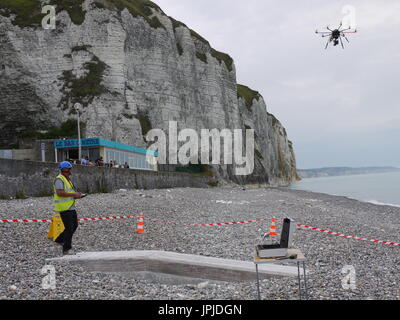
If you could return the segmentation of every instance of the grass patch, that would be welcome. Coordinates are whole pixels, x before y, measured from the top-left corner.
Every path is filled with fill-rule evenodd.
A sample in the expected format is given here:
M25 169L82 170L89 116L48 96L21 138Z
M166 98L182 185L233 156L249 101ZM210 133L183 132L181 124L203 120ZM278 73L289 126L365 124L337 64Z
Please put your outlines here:
M22 138L30 138L28 137L39 139L48 139L71 138L77 138L77 121L74 119L69 119L62 123L59 127L55 127L48 130L46 134L35 130L28 130L22 133L19 137ZM80 122L81 130L84 131L86 125L82 122Z
M83 11L82 5L84 1L85 0L52 0L48 3L51 5L55 5L56 7L56 12L57 14L64 10L67 11L70 18L72 22L76 25L80 25L84 22L85 18L85 11Z
M6 196L2 194L0 194L0 200L11 200L11 197Z
M213 174L209 169L208 165L200 164L191 164L184 166L179 166L176 168L176 172L181 172L186 173L199 175L205 177L211 177L214 175Z
M276 125L280 124L279 120L272 114L268 113L266 114L272 118L272 126L276 126Z
M148 135L147 134L152 128L150 120L147 114L137 114L132 116L139 120L141 127L142 131L142 135L144 136Z
M133 119L135 116L136 115L129 114L124 112L123 111L122 116L129 119Z
M97 57L93 57L92 61L84 63L84 67L88 72L84 77L75 80L73 84L71 94L72 92L73 97L81 98L98 96L107 91L101 84L102 80L103 73L106 68L106 64L98 59Z
M170 19L172 23L174 31L175 33L175 29L179 27L185 27L189 29L190 33L192 37L209 46L211 46L210 45L209 41L208 41L195 31L193 30L188 28L186 24L182 23L182 22L175 19L169 16Z
M196 52L196 56L197 58L205 63L207 63L207 58L206 54L200 52Z
M0 0L0 9L3 13L1 14L9 17L12 13L15 17L12 23L21 27L21 28L28 27L39 27L43 18L46 14L41 13L42 5L39 0ZM56 12L57 14L65 10L70 17L72 22L78 25L82 24L85 19L85 13L82 8L83 0L50 0L48 4L56 6Z
M9 146L9 149L19 149L19 142L18 142L14 144L10 144Z
M16 25L22 28L27 27L32 27L41 26L41 22L43 18L46 14L41 14L41 3L37 0L0 0L0 15L8 17L15 14L15 17L11 24Z
M187 29L187 26L183 23L179 21L174 19L175 18L169 17L172 23L174 31L175 33L175 29L179 27L186 27Z
M246 86L237 84L237 97L239 98L243 98L245 101L246 106L249 111L251 111L251 108L253 104L253 100L255 99L258 101L261 96L259 93L259 92L252 90Z
M82 51L89 51L87 50L93 46L89 45L82 45L80 46L76 46L71 49L71 52Z
M218 187L218 182L216 181L208 181L207 184L209 186L215 188L213 187Z
M210 46L210 43L200 35L196 32L194 30L190 29L190 32L191 36L202 42L207 45Z
M2 10L1 14L8 17L12 14L16 15L13 24L22 27L35 27L40 26L43 18L46 14L41 14L41 8L42 6L39 0L0 0L0 10ZM151 1L145 0L98 0L93 3L95 8L117 10L120 12L126 8L134 17L141 16L154 28L165 28L161 23L157 17L149 18L152 14L151 8L158 10L163 13L161 9L156 4ZM72 22L77 25L80 25L84 22L86 13L82 7L84 0L50 0L48 4L56 6L56 14L66 10Z
M155 29L160 28L165 28L161 23L157 17L149 18L153 13L151 9L157 10L163 13L160 7L151 1L145 0L98 0L94 2L94 6L98 8L102 9L106 8L112 10L117 10L120 12L126 9L130 12L132 16L137 17L139 16L144 18L149 25Z
M17 190L16 193L16 197L14 198L19 199L26 199L28 198L22 190Z
M172 23L174 31L175 33L175 29L179 27L185 27L189 29L191 36L195 38L205 44L211 48L210 52L212 56L216 58L219 62L220 63L224 62L229 71L233 71L233 60L228 54L221 52L218 51L212 48L211 47L209 42L196 32L194 30L190 29L183 23L174 19L175 18L169 17ZM178 51L180 52L180 50L178 47ZM181 52L180 55L182 55Z
M264 158L259 150L255 149L255 153L256 155L259 159L264 160Z
M220 63L224 62L228 70L231 71L233 70L233 60L229 55L218 51L214 49L211 49L211 55L216 58L219 62Z
M102 84L103 73L106 69L107 65L94 56L91 61L85 63L84 68L88 71L86 75L80 78L75 78L71 71L64 71L61 80L65 82L63 89L64 95L59 105L63 110L67 109L69 104L73 104L77 102L81 103L85 107L92 102L95 96L99 96L104 93L109 92Z
M97 2L93 2L92 5L93 6L96 8L101 9L107 9L106 5L99 1L95 1Z

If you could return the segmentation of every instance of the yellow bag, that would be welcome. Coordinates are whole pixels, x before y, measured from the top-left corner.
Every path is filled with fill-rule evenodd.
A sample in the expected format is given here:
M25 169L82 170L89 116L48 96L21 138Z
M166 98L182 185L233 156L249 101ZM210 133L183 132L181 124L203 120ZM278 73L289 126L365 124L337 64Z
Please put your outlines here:
M65 229L64 225L61 218L60 214L54 214L51 219L50 228L49 227L48 237L54 241L59 237L59 236Z

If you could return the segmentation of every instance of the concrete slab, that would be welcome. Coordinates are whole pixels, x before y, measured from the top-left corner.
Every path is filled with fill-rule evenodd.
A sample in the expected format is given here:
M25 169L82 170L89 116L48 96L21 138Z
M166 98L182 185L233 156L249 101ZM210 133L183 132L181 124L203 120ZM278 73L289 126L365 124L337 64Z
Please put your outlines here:
M178 253L161 251L106 251L104 252L83 252L76 255L65 256L57 258L45 259L48 261L62 261L79 264L91 271L100 272L109 272L128 273L145 271L200 279L222 281L238 282L245 281L252 281L256 279L255 264L251 261L242 261ZM259 266L259 273L260 279L265 279L273 277L284 277L288 276L293 277L297 276L297 267L272 264L263 264Z

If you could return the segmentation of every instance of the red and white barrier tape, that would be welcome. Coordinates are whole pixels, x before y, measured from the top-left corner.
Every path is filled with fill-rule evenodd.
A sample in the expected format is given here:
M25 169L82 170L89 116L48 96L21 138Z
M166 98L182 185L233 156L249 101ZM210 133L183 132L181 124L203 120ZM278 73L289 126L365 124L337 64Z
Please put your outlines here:
M149 220L159 222L174 224L189 226L194 227L206 227L221 226L232 225L247 224L256 222L260 222L265 221L270 219L263 219L251 220L232 222L221 222L209 224L190 224L180 223L173 221L157 219L147 219Z
M111 217L107 217L91 218L86 218L78 219L78 222L98 221L110 220L123 219L131 219L139 217L137 216L115 216Z
M323 233L329 234L334 236L341 237L349 239L354 239L363 241L367 241L375 243L379 243L392 246L396 246L400 247L400 243L393 242L389 241L378 240L374 239L348 235L342 233L330 231L326 229L317 228L301 224L297 224L298 227ZM194 227L211 227L218 226L235 225L246 224L265 221L271 219L262 219L232 222L227 222L207 224L189 224L181 223L173 221L150 218L146 219L148 220L158 222L168 223L172 224L189 226ZM122 219L131 219L139 217L137 216L115 216L111 217L86 218L78 219L78 222L100 221ZM0 219L0 223L8 223L12 222L16 223L20 222L27 223L41 222L50 224L51 220L45 219Z
M111 217L107 217L89 218L84 218L78 219L78 222L100 221L109 220L124 219L128 219L135 218L138 216L115 216ZM0 223L8 223L12 222L21 223L31 223L35 222L46 223L51 223L51 218L50 220L46 219L0 219Z
M28 223L35 222L51 222L51 220L41 219L0 219L0 223L20 222Z
M365 238L361 237L348 235L337 232L335 232L324 229L314 227L306 226L308 225L297 224L298 227L303 228L308 230L319 231L319 232L328 234L333 235L339 237L343 237L349 239L354 239L358 240L367 241L375 243L381 243L387 245L400 247L400 243L393 242L389 241L377 240L369 238Z

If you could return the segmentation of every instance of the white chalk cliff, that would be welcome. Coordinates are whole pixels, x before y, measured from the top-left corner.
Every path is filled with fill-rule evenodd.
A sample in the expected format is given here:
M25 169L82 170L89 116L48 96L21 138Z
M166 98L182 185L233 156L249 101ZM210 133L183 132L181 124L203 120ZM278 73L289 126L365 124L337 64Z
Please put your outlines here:
M44 130L56 126L72 116L74 102L80 102L84 105L82 119L85 124L85 137L102 137L137 146L147 147L143 134L153 127L168 130L168 121L177 121L179 129L192 128L200 133L200 129L254 129L256 138L255 169L251 176L237 177L230 165L217 167L221 175L240 183L267 183L271 185L286 185L297 178L296 165L292 144L288 139L284 128L274 116L268 113L264 100L257 92L237 84L234 61L228 56L213 49L207 41L183 24L169 17L152 2L144 0L76 0L73 9L65 0L28 0L30 4L37 2L30 12L28 21L22 8L0 4L0 146L6 146L15 143L19 134L27 130ZM40 12L42 3L57 4L57 24L55 30L44 30L39 23L44 16Z

